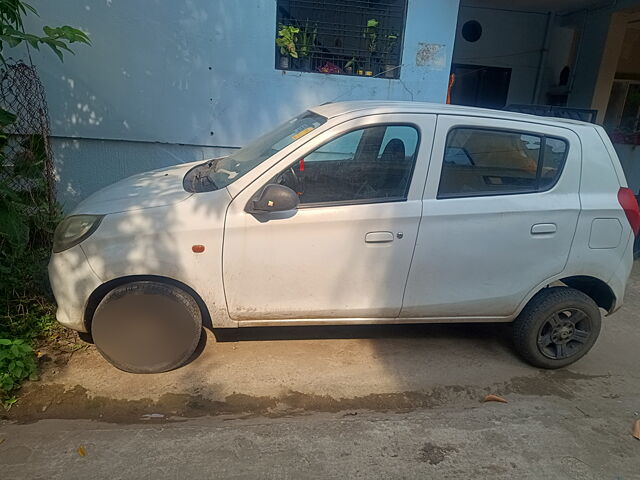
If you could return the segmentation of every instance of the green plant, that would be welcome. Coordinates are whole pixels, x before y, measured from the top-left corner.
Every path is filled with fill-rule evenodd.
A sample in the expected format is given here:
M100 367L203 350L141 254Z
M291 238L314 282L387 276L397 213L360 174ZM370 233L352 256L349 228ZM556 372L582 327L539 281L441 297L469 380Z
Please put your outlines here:
M90 44L89 36L80 30L69 26L52 27L44 26L43 31L44 35L37 35L25 32L22 18L29 13L38 15L37 10L29 4L21 0L0 0L0 60L5 63L4 54L5 46L12 48L25 42L35 49L39 49L40 45L47 45L62 61L63 57L63 50L73 54L73 52L67 45L75 42Z
M289 56L293 58L298 58L297 46L298 36L300 29L290 25L284 25L280 24L278 30L278 36L276 39L276 45L280 47L280 53L284 56Z
M46 45L63 61L63 51L74 53L68 45L74 43L90 44L90 40L87 34L78 29L66 25L57 27L43 26L43 36L25 32L23 17L30 13L38 15L37 9L22 0L0 0L0 61L6 65L4 54L7 48L13 48L25 43L38 50L41 45ZM0 107L0 118L10 113ZM6 123L0 127L6 127Z
M309 22L307 21L304 26L300 27L300 38L298 52L301 57L305 57L309 56L315 44L317 36L317 24L313 28L309 26Z
M367 39L367 48L371 55L373 53L377 51L378 32L378 28L379 22L375 19L369 19L363 33L363 37Z
M350 68L354 71L357 67L357 61L355 57L352 57L344 66L344 70L346 70Z
M53 230L60 217L61 208L52 200L44 163L47 159L46 138L41 134L25 135L11 139L13 151L10 159L4 158L9 137L7 130L16 119L16 113L0 108L0 400L6 408L16 401L15 392L23 380L36 378L36 364L32 347L55 333L56 327L53 304L46 275L46 266L51 248ZM43 28L44 36L25 32L23 17L30 13L37 15L37 11L30 5L21 0L0 0L0 62L5 65L5 50L25 43L36 49L45 44L62 60L64 51L73 53L68 44L79 43L90 44L88 36L80 30L67 26Z
M10 394L20 386L21 382L27 379L33 380L37 380L36 365L33 349L21 339L12 340L4 338L0 338L0 394L3 399L8 397L7 402L10 405L16 402L11 399Z
M383 57L386 64L391 64L390 58L397 44L398 39L398 35L394 33L385 35L383 45Z
M20 143L22 150L12 156L12 163L1 161L0 180L0 339L19 339L35 345L44 340L56 329L53 304L46 275L46 266L51 248L51 240L54 227L60 217L59 206L50 203L49 189L44 171L44 139L40 134L23 137ZM0 387L0 400L6 403L9 390ZM26 189L15 188L15 184L8 184L10 180L17 181L19 185L29 185ZM21 379L17 375L11 377L16 386ZM0 364L0 374L7 374ZM5 376L1 381L8 382Z

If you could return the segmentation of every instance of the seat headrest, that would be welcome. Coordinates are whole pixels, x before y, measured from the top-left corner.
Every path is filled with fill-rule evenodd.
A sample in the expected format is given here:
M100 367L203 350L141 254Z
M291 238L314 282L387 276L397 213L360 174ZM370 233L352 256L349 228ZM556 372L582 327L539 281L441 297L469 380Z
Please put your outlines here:
M405 146L403 141L397 138L394 138L389 141L385 147L381 157L382 161L390 162L397 161L405 161Z

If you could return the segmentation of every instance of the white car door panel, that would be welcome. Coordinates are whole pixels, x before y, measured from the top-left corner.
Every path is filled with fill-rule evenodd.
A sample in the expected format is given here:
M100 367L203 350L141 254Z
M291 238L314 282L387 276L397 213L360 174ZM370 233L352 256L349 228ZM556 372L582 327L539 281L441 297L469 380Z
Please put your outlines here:
M514 181L515 189L526 188L527 177L513 181L513 170L508 166L498 175L488 174L479 176L487 186L479 186L491 191L485 195L465 196L464 188L473 189L472 181L462 179L460 197L438 198L448 133L455 128L486 129L486 120L469 117L439 116L432 156L425 189L422 218L401 314L405 318L418 317L445 318L502 317L509 318L529 292L540 283L562 271L568 257L575 232L580 209L579 190L581 151L579 139L573 132L560 128L503 120L492 120L491 130L512 131L562 139L569 146L563 172L555 185L550 190L533 193L519 193L499 194L505 182ZM471 154L462 148L454 152L449 144L447 161L453 172L468 161L476 168L481 167L466 158ZM545 150L551 150L558 143L546 140ZM544 170L537 181L544 182ZM531 181L537 175L534 168Z
M341 124L303 151L282 160L234 199L227 212L223 253L223 269L225 293L230 316L237 320L357 318L393 318L399 315L422 212L422 196L435 124L435 115L394 115L369 116ZM372 201L360 200L351 202L340 192L336 193L337 203L312 192L314 183L327 174L322 164L349 153L349 147L336 142L326 152L318 147L341 134L345 134L359 128L374 127L381 124L410 125L417 129L420 137L415 164L405 200ZM244 212L247 202L280 172L288 171L290 165L295 165L304 185L302 199L308 197L313 202L294 211L255 215ZM298 162L305 157L304 176ZM391 141L386 134L380 148ZM376 161L386 158L385 148ZM366 187L360 189L359 196L366 195ZM359 180L349 177L348 182Z

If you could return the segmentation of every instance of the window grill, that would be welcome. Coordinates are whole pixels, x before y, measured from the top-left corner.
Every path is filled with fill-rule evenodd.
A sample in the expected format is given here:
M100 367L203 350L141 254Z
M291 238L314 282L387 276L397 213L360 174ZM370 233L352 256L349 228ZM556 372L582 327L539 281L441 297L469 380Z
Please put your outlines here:
M399 78L407 0L278 0L276 34L276 69L348 75L375 76L387 78Z

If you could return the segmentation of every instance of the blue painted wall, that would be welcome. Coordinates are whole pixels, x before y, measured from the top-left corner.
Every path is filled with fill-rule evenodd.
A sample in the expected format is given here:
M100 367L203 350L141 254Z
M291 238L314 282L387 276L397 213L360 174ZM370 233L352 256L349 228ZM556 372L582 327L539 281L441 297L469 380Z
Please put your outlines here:
M153 0L67 0L63 2L32 0L42 17L27 18L28 28L40 28L42 24L68 24L82 28L91 35L93 46L76 46L76 55L67 55L63 64L49 52L30 52L43 79L47 92L60 180L60 198L68 208L95 189L135 172L223 152L225 148L241 146L282 120L311 106L329 101L355 99L400 99L441 102L445 100L458 12L458 0L409 0L400 80L278 71L274 67L274 44L276 25L276 0L191 0L179 1Z

